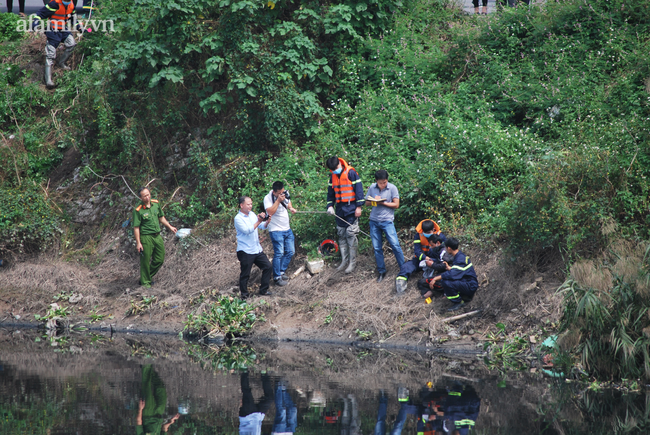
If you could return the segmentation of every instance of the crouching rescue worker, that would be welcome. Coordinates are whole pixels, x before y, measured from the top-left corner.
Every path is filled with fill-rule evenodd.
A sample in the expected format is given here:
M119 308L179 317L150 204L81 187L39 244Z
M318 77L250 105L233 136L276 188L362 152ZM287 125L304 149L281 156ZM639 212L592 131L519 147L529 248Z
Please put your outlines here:
M165 217L157 199L151 199L150 191L146 188L142 188L139 193L142 203L133 211L133 219L134 235L136 242L136 249L140 255L140 286L149 287L153 284L152 278L159 270L164 262L165 256L164 240L160 234L161 230L160 223L175 234L178 230L169 224Z
M445 236L441 232L437 223L429 219L421 221L417 226L414 238L414 256L409 262L404 262L396 279L396 290L398 294L404 293L407 287L407 280L411 274L422 269L420 262L433 259L429 255L429 251L433 246L429 240L432 236L436 235L444 242Z
M52 66L54 65L56 57L56 50L60 43L64 42L65 50L58 60L57 64L61 69L71 70L65 63L72 54L77 43L72 33L73 28L82 33L83 29L76 19L75 5L72 1L60 0L52 0L37 12L32 23L32 29L44 31L47 38L45 49L46 65L45 63L44 78L46 86L49 90L55 86L52 80ZM49 20L47 23L43 20Z
M440 284L440 289L449 300L454 304L448 311L455 311L463 307L464 303L472 300L478 287L478 280L473 265L465 254L459 250L459 242L454 238L450 238L445 241L447 253L453 258L446 265L446 271L440 275L434 277L430 282L430 290L436 289L436 284ZM422 296L425 297L430 297L432 293L431 291Z
M428 254L429 259L421 261L419 266L423 269L423 277L419 280L417 284L423 298L425 294L430 291L430 283L434 277L446 271L446 260L451 260L451 256L447 253L440 237L440 236L433 234L428 240L430 246ZM439 283L435 286L440 287Z
M357 235L359 231L358 219L361 215L365 202L362 182L357 172L344 159L334 156L327 160L326 165L331 172L327 196L327 213L336 216L337 232L339 239L339 246L342 258L341 264L336 271L345 270L345 273L352 273L356 266L356 261L358 244Z

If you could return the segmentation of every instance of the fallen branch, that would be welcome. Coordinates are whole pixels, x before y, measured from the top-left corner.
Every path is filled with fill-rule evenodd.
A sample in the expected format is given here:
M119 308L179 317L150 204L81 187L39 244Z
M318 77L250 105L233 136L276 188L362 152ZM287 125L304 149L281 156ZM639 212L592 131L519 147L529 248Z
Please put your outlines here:
M465 318L471 317L482 312L482 310L476 310L471 312L470 312L459 315L446 318L441 321L444 323L449 323Z
M102 179L103 180L99 183L95 184L96 185L102 183L106 178L111 179L119 177L121 177L124 183L129 190L136 198L140 199L140 198L130 187L126 181L125 177L122 175L118 175L110 174L102 176L98 174L89 167L91 166L86 165L86 166L93 174Z
M176 194L182 187L183 186L179 186L173 193L168 201L165 205L163 205L161 209L164 210L164 209L173 199Z

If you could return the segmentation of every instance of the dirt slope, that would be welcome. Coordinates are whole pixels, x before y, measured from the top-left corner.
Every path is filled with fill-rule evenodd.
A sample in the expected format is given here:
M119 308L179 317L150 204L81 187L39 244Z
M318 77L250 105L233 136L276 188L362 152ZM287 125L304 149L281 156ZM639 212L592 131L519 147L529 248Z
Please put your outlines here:
M392 254L386 254L389 278L380 284L376 283L374 257L371 252L362 254L357 271L353 275L338 274L330 264L322 273L312 276L306 271L293 278L287 287L272 287L273 296L263 298L268 303L261 305L268 321L257 328L255 334L272 339L353 341L357 338L356 330L372 332L371 340L388 344L428 345L452 338L459 339L464 335L478 338L497 322L504 322L509 329L522 329L534 335L540 326L557 321L559 301L554 294L561 277L552 271L521 273L517 279L512 270L503 269L500 251L490 252L468 246L462 249L472 257L481 285L476 296L464 311L484 310L479 316L445 325L443 319L450 316L446 310L450 303L438 296L430 306L423 302L416 287L418 273L410 279L406 296L396 297L393 281L398 269ZM188 313L201 307L198 297L203 293L206 301L219 295L238 295L239 264L235 254L235 239L233 234L212 242L195 242L188 248L170 234L166 234L166 261L151 289L138 287L138 258L126 231L118 225L82 225L74 241L80 247L66 254L61 246L55 246L46 253L36 256L10 259L9 266L0 269L0 321L34 320L34 314L43 314L59 294L65 296L62 304L74 306L72 321L90 320L91 312L114 316L102 322L118 329L130 328L179 331ZM126 316L132 302L140 303L143 296L156 295L156 301L142 314ZM288 271L290 275L305 263L305 257L298 252ZM255 267L250 282L253 287L259 286L260 274ZM264 250L271 256L272 250L268 237L263 237ZM70 304L65 298L73 294L82 296L76 304ZM86 204L91 198L80 198L76 203ZM102 199L94 201L100 211ZM404 243L408 257L412 248ZM252 303L258 303L263 299L255 296Z

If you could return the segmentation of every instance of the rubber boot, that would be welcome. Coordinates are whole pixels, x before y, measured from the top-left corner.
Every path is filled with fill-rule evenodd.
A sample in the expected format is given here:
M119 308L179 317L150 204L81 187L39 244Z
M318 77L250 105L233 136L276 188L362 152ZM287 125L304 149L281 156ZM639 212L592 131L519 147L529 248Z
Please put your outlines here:
M343 271L346 267L348 263L349 255L349 250L347 242L347 239L344 237L339 239L339 247L341 255L341 264L337 267L336 271L338 272Z
M53 81L52 80L52 66L50 65L45 65L44 76L45 83L47 89L51 89L55 87L55 85Z
M66 47L66 48L63 53L59 58L57 64L61 69L65 70L69 70L71 69L69 66L65 65L65 63L71 55L74 49L74 47Z
M348 237L347 240L349 248L349 264L345 271L346 274L349 274L355 271L356 266L358 242L357 241L356 236L352 237Z
M400 295L404 294L407 288L407 280L402 277L397 277L396 280L396 291L398 295Z

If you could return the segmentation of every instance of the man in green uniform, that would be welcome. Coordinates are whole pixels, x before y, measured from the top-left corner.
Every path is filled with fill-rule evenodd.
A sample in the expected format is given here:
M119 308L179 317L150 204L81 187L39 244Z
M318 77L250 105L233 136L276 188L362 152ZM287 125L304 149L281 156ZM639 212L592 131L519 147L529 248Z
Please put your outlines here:
M142 188L139 193L142 203L134 210L133 215L134 236L137 242L136 249L140 254L140 285L149 287L153 284L152 277L158 272L162 265L165 257L164 242L160 234L160 223L174 233L178 230L169 224L157 200L152 200L150 192L147 188Z

